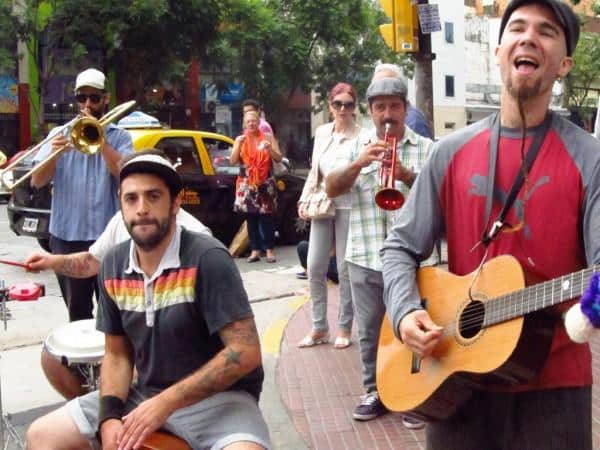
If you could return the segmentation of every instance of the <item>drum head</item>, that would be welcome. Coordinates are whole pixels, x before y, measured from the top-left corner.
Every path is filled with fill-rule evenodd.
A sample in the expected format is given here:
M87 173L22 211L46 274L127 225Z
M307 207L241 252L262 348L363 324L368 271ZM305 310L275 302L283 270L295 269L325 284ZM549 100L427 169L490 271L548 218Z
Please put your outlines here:
M59 359L65 358L68 363L91 363L100 362L104 354L104 344L105 346L104 334L95 329L95 319L88 319L72 322L64 325L52 331L46 339L44 346L50 354Z

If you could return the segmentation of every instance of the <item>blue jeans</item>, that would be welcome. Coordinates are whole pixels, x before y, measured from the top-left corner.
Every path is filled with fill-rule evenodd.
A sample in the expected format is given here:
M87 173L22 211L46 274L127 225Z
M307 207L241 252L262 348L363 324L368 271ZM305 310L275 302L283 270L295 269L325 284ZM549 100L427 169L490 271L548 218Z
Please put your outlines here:
M272 214L247 214L246 217L248 228L248 233L250 242L251 250L255 251L270 250L274 248L275 239L274 234L274 220Z

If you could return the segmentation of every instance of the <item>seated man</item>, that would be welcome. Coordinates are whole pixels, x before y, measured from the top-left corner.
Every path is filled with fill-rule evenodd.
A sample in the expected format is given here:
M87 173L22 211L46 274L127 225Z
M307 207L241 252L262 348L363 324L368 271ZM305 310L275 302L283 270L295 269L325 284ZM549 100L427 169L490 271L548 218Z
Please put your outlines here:
M102 365L100 390L72 400L62 407L36 420L28 430L27 438L29 450L86 448L100 437L104 449L137 449L150 433L162 428L182 438L193 448L241 448L255 450L270 447L268 430L258 406L264 376L261 364L260 344L251 308L238 271L225 247L212 237L188 231L176 224L175 217L180 205L181 179L171 164L156 154L142 152L126 159L120 171L120 202L122 214L131 238L110 250L103 260L99 275L100 293L96 328L105 333L105 354ZM132 384L134 366L138 374L137 382Z
M104 231L96 241L91 245L87 251L68 254L51 254L44 252L36 252L29 256L25 262L29 270L35 271L46 270L51 270L58 274L73 278L89 278L97 275L103 258L110 249L119 243L128 240L130 237L120 210L111 219ZM80 372L76 370L72 370L50 354L46 349L42 349L41 360L42 368L46 377L53 388L68 400L84 394L87 390L82 386L84 381ZM177 214L176 219L177 224L188 230L211 235L210 229L184 210L180 209ZM153 153L166 157L163 152L157 150Z
M304 270L304 271L296 274L297 279L309 279L306 271L307 265L307 258L309 242L305 240L301 240L297 245L297 252L300 263ZM329 264L327 274L327 278L336 284L339 283L336 260L335 255L335 248L333 248L330 255Z

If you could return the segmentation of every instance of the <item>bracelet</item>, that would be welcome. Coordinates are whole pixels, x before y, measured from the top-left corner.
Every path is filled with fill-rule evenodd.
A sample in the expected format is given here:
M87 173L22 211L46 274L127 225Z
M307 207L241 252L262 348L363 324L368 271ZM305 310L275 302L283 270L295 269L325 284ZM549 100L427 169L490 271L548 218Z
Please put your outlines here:
M100 398L99 410L98 433L100 433L101 425L106 421L110 419L116 419L121 420L124 412L125 403L120 398L112 395L105 395Z

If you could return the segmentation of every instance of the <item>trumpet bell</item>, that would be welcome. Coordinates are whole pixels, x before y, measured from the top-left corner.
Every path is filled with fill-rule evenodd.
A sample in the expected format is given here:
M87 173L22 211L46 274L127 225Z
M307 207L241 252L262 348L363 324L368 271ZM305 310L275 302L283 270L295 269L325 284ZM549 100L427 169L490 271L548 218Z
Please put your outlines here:
M386 210L396 210L402 207L404 203L405 199L403 194L399 191L395 189L391 188L382 188L376 193L375 198L376 203L381 209Z
M74 146L81 152L88 155L92 155L98 152L102 146L105 140L105 133L103 128L96 119L86 117L82 117L75 122L71 128L70 133L70 139Z

